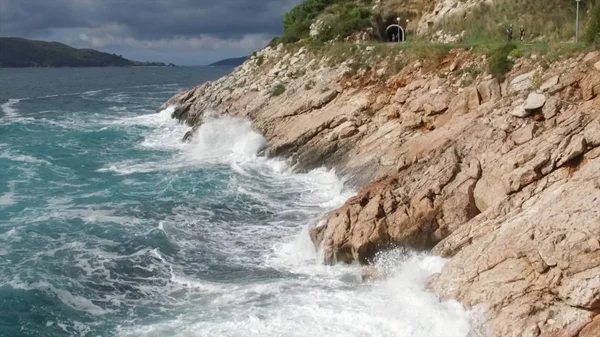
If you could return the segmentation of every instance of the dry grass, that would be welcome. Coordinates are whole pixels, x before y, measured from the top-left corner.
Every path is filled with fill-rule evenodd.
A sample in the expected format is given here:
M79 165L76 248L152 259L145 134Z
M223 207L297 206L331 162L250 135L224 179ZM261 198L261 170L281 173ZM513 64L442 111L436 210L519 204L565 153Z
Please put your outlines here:
M443 20L434 30L441 29L454 35L466 31L466 42L471 43L507 40L505 31L510 24L514 25L514 39L519 40L519 28L524 26L526 42L540 39L546 41L567 41L575 36L575 14L576 10L575 1L555 0L497 0L490 4L484 3L475 7L466 15L456 15ZM589 17L587 11L600 0L582 0L580 6L580 15L582 27Z

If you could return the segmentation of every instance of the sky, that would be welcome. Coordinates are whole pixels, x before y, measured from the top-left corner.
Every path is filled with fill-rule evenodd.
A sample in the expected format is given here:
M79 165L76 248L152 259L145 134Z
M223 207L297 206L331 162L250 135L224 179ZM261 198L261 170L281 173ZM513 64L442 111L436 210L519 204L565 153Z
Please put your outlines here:
M77 48L90 48L122 55L127 58L142 61L159 61L181 65L201 65L227 58L245 56L265 46L275 36L282 35L281 19L283 14L303 0L0 0L0 37L16 37L61 42Z

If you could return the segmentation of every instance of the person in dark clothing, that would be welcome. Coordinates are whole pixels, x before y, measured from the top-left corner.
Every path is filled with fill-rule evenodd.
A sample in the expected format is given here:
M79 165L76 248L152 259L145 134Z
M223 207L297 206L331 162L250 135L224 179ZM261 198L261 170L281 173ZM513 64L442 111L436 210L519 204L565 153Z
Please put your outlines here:
M522 27L520 29L520 41L523 42L524 40L525 33L525 29L526 28Z
M506 30L507 34L507 37L508 41L512 41L513 37L513 25L511 24L509 28Z

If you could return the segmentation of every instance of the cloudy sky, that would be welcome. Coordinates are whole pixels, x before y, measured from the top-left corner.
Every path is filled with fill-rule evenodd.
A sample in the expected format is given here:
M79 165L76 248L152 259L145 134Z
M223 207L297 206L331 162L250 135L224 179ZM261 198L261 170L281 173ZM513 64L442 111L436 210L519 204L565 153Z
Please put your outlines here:
M303 0L0 0L0 36L11 36L62 42L75 47L86 47L119 54L134 60L171 62L182 65L196 65L205 64L225 58L244 56L265 46L273 36L282 34L281 19L284 13Z

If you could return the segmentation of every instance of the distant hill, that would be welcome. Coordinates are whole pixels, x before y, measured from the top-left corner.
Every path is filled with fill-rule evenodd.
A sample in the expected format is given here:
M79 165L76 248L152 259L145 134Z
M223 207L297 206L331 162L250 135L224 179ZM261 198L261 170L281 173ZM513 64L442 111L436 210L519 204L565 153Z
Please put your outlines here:
M238 66L242 64L246 61L247 57L240 57L238 58L232 58L226 59L210 64L210 66Z
M31 40L20 38L0 38L0 67L95 67L118 66L166 66L161 62L139 62L126 59L119 55L112 54L101 52L91 49L77 49L58 42L50 42Z

